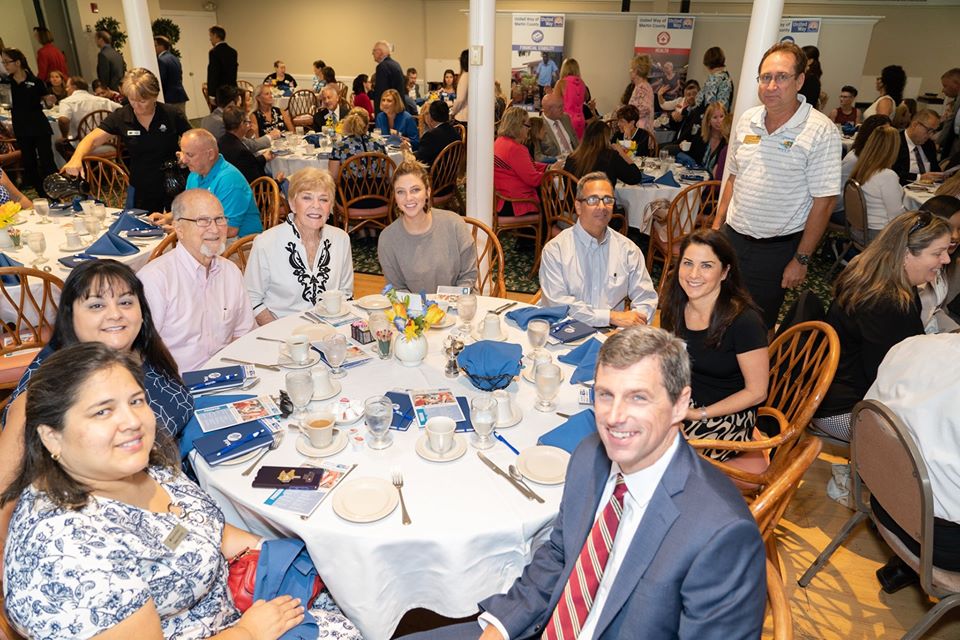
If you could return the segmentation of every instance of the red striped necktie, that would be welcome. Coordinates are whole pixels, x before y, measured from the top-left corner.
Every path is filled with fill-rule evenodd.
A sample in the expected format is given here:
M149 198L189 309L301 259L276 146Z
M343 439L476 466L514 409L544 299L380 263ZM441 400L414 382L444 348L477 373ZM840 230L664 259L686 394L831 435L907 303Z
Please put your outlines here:
M624 496L628 491L622 474L617 474L614 492L603 511L594 524L583 546L560 599L542 636L542 640L572 640L578 637L594 602L619 525L623 508Z

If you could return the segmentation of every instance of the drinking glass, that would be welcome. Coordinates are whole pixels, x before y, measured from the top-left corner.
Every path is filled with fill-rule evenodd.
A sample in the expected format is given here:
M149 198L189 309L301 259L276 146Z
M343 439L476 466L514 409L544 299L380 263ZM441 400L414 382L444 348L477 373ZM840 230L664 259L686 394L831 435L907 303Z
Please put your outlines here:
M331 368L330 376L334 378L341 378L347 374L341 367L346 357L347 351L347 342L346 337L341 334L334 334L323 341L323 351L326 359Z
M48 261L44 254L46 246L45 236L40 232L32 232L27 235L27 245L36 256L31 265L35 267Z
M305 409L310 402L314 392L314 385L312 376L309 370L300 370L286 373L285 378L285 388L290 399L294 406L295 410L291 417L294 422L299 421L303 419L305 415Z
M661 167L669 169L670 168L668 162L670 158L670 154L668 150L662 150L662 148L659 152L659 158L661 163Z
M384 449L392 445L392 439L389 434L389 428L393 414L393 402L385 396L373 396L364 401L364 414L366 423L372 438L369 442L370 449Z
M32 201L32 205L35 212L40 215L41 220L40 220L39 224L47 224L50 222L48 218L49 212L49 203L47 199L39 198Z
M558 393L561 381L561 374L560 369L556 364L542 364L536 367L534 374L536 389L538 400L535 407L538 411L545 412L552 412L555 408L554 399Z
M471 331L471 323L477 311L477 298L475 294L469 293L458 296L457 311L461 321L461 325L458 332L465 338L469 338Z
M546 343L550 328L549 322L540 319L529 321L527 329L527 337L533 350L530 358L535 361L537 356L544 347Z
M94 215L101 225L102 226L104 221L106 217L106 208L104 204L96 203L93 209Z
M476 449L488 449L493 446L494 441L491 436L496 419L497 402L492 396L481 396L471 399L471 410L470 417L475 433L472 444Z

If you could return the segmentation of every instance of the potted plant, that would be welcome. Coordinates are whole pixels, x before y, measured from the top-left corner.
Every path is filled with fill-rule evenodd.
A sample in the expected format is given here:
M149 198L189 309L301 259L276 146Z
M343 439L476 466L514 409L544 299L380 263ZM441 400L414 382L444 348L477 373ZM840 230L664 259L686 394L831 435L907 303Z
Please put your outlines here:
M169 39L171 45L170 52L174 54L178 58L182 57L180 52L175 46L180 38L180 29L178 25L168 18L158 18L151 23L152 32L154 36L164 36Z
M102 18L95 23L95 31L106 31L111 35L113 48L118 52L122 52L123 46L127 39L127 34L121 30L119 22L115 18L107 16Z

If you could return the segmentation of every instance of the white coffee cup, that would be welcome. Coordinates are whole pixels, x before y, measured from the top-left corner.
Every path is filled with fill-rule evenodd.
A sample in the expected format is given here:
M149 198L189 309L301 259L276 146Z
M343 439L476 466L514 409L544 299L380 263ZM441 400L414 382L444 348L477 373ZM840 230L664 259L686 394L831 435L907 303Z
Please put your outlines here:
M680 149L684 152L689 152L691 148L691 142L689 141L684 141L679 144Z
M300 364L307 362L309 354L310 344L307 336L298 334L294 334L285 340L286 355L295 363Z
M493 396L497 403L496 420L498 425L512 422L514 414L513 400L511 395L505 389L500 389L493 392Z
M484 318L482 324L482 337L485 339L497 339L501 337L500 317L492 312L488 312Z
M314 385L314 395L321 397L329 397L333 391L333 386L329 374L329 370L325 367L316 367L311 371Z
M73 226L75 231L80 234L83 235L88 233L86 223L83 217L75 217L73 221Z
M98 234L100 230L100 224L98 219L94 214L89 216L85 216L84 219L85 226L89 234L94 235Z
M340 313L343 301L343 292L336 290L327 291L322 294L321 301L323 312L328 315L335 315Z
M93 212L93 208L96 203L93 199L85 199L80 202L81 209L84 215L89 215Z
M306 436L312 446L316 448L323 448L327 447L332 443L335 432L336 415L328 409L323 410L312 412L300 423L299 428L302 433Z
M438 454L443 454L450 450L453 446L456 424L450 417L431 417L427 422L425 427L428 438L429 449Z
M65 235L66 237L66 245L68 249L78 249L82 247L82 242L79 233L75 231L71 232L67 231Z
M550 353L544 351L540 351L537 355L535 359L533 360L530 373L531 378L535 380L535 375L536 369L539 365L552 363L552 357Z

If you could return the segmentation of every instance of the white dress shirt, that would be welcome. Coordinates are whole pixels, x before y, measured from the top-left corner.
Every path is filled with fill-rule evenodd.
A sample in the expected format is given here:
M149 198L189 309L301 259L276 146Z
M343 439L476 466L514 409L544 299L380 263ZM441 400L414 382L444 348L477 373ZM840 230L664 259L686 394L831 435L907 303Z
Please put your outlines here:
M624 310L624 298L630 299L631 309L646 314L648 322L653 319L658 297L646 268L644 257L640 248L625 236L608 228L602 241L596 241L578 222L547 243L543 250L539 275L542 291L541 307L569 305L568 316L592 326L606 326L610 324L610 310Z
M57 109L58 117L69 119L69 136L75 138L78 134L78 127L81 120L92 112L99 110L106 110L112 112L120 108L120 104L112 100L94 95L86 91L78 89L58 103Z
M671 445L657 461L647 468L623 476L628 489L624 497L624 506L615 538L592 606L578 636L578 640L590 640L594 635L596 625L623 561L640 525L648 505L652 499L654 493L677 450L680 437L678 433ZM605 487L602 493L594 515L594 524L601 515L612 495L616 484L616 479L621 470L617 463L613 461ZM509 640L509 636L500 622L492 615L485 612L479 618L482 627L487 623L492 624L499 630L505 640Z

